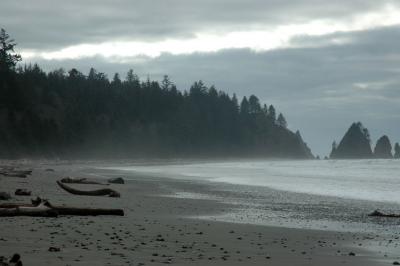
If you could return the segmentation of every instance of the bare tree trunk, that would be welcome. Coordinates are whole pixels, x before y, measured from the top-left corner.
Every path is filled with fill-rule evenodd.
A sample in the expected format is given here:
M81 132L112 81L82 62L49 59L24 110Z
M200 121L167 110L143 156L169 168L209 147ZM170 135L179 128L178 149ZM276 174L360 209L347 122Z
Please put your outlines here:
M64 215L87 216L110 215L120 216L124 216L124 211L121 209L112 209L90 208L81 208L62 206L55 206L51 205L48 201L43 201L39 205L29 204L0 204L0 217L13 216L21 216L44 217L55 217L58 215Z
M111 189L105 188L107 189L101 189L89 191L85 191L72 188L66 185L59 181L57 181L57 184L63 189L68 192L72 194L78 195L97 196L103 196L116 197L120 197L120 194L117 192Z
M57 211L48 207L43 204L38 205L40 206L30 207L25 207L7 208L1 208L0 211L0 217L6 217L21 216L42 217L57 217L58 214Z
M377 210L376 210L370 214L369 215L369 216L376 217L380 217L395 218L400 218L400 214L386 214L381 212Z

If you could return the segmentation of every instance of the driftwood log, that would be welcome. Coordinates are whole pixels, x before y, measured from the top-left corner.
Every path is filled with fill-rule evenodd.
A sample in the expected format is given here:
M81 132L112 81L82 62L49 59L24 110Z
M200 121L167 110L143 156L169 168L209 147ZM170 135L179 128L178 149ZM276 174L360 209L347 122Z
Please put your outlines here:
M120 193L114 190L106 188L107 189L102 189L87 191L80 190L72 188L66 185L59 181L57 181L57 183L61 188L70 193L76 195L96 196L103 196L116 197L120 197Z
M9 177L14 177L25 178L29 175L31 175L32 171L33 170L21 170L5 169L1 169L0 171L0 175L6 176Z
M55 217L59 215L91 216L105 215L124 216L124 211L121 209L111 209L89 208L82 208L62 206L55 206L46 200L38 200L34 200L35 204L2 204L0 206L0 217L13 216L26 216ZM41 202L37 205L36 204L39 201Z
M376 210L370 214L369 215L369 216L376 217L381 217L396 218L400 218L400 214L389 214L383 213L377 210Z
M42 203L37 206L18 206L14 208L0 208L0 217L6 217L21 216L42 217L57 217L58 213L54 210L48 207L43 203Z
M62 179L59 181L63 183L74 184L88 184L105 185L109 185L107 184L106 184L94 181L87 180L86 178L73 178L67 177Z
M29 196L31 195L31 191L30 191L26 189L16 189L15 193L13 194L20 196Z

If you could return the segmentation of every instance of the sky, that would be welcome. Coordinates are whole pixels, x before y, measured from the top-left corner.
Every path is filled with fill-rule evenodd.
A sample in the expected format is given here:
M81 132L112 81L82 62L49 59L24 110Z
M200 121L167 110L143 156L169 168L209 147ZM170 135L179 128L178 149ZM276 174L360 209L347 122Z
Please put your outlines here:
M360 121L370 130L373 143L385 133L393 142L400 141L400 0L293 0L289 1L273 0L141 0L71 0L67 1L51 0L0 0L0 24L18 43L17 50L23 57L23 63L37 63L47 71L62 67L67 70L74 67L87 74L91 66L111 77L117 71L123 76L131 68L142 78L161 80L163 75L168 75L180 90L188 89L194 81L203 80L206 84L239 96L255 94L262 103L272 104L287 117L290 130L299 130L315 155L325 156L329 153L333 140L339 141L352 122Z

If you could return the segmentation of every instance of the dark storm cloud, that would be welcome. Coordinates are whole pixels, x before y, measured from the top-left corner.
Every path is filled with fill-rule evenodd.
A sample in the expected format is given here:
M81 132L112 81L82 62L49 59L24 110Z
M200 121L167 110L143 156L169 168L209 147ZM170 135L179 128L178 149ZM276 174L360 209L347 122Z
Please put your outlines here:
M333 34L321 37L306 37L296 39L307 47L299 48L283 49L257 53L247 49L227 50L214 53L201 53L177 56L166 54L154 59L143 59L132 58L130 63L110 63L109 59L98 57L87 59L60 61L39 61L47 70L62 66L68 68L77 66L86 73L92 65L111 76L115 72L120 72L123 76L130 67L144 79L148 75L154 79L161 79L163 74L168 74L180 89L188 89L193 81L203 79L208 85L215 84L217 88L241 95L256 94L264 102L274 105L287 116L291 129L300 129L304 137L317 154L327 154L332 140L339 140L351 122L361 120L371 131L374 139L385 133L400 142L400 48L397 43L400 38L400 27L389 27L366 31ZM331 39L343 38L349 41L340 45L329 44ZM311 46L307 48L308 44L327 44L320 47Z
M91 43L120 40L130 40L151 41L169 38L181 38L192 37L194 33L202 31L218 31L245 30L252 26L275 26L280 24L301 23L316 19L338 19L356 14L379 10L387 3L396 4L393 0L376 1L372 0L346 0L341 1L307 0L282 1L278 0L204 0L200 1L180 0L153 0L141 1L119 0L72 0L66 1L44 0L1 0L0 7L1 27L6 28L19 42L21 47L25 48L46 49L58 49L66 46L83 43Z

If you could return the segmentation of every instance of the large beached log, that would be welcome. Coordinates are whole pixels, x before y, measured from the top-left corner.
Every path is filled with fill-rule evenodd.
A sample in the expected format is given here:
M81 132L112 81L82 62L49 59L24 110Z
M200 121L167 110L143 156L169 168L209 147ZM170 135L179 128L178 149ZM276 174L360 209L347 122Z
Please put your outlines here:
M38 211L39 207L45 210L51 210L57 214L55 215L63 215L86 216L111 215L118 216L124 216L124 211L121 209L112 209L90 208L82 208L62 206L55 206L46 200L40 200L40 205L30 204L0 204L0 216L42 216L38 215L36 211L33 215L29 215L29 211L28 213L27 210L31 210ZM23 211L22 213L16 210ZM43 217L49 217L48 215Z
M381 217L396 218L400 218L400 214L386 214L381 212L377 210L376 210L370 214L369 215L369 216L376 217Z
M26 189L16 189L15 193L13 194L20 196L31 196L31 191L30 191Z
M57 184L63 189L68 192L72 194L78 195L95 196L103 196L116 197L120 197L120 193L117 192L117 191L110 189L102 189L87 191L80 190L72 188L66 185L59 181L57 181Z
M25 178L29 175L31 175L32 171L33 170L21 170L5 169L1 169L0 171L0 175L6 176L9 177L14 177Z
M56 211L60 215L65 215L86 216L92 216L107 215L120 216L124 216L124 211L121 209L110 209L90 208L83 208L69 207L53 206L52 209Z
M6 217L21 216L42 217L57 217L58 213L54 210L46 206L43 203L39 205L31 207L21 206L14 208L0 208L0 217Z
M62 183L75 184L88 184L105 185L109 185L107 184L106 184L94 181L87 180L86 178L75 178L65 177L67 178L63 178L60 180Z

